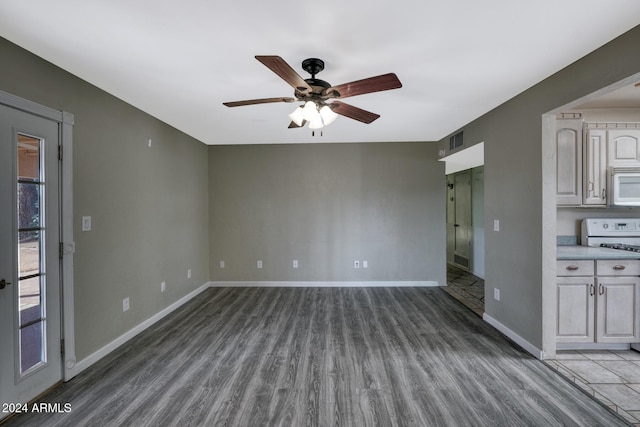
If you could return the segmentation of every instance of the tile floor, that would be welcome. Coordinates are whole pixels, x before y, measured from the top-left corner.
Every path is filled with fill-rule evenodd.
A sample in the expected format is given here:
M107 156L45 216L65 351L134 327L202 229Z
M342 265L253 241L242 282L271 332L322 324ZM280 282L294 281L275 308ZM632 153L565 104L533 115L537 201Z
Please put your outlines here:
M447 271L447 286L443 288L446 292L473 311L482 318L484 311L484 280L475 276L470 273L448 264Z
M557 359L544 361L559 373L580 387L587 393L607 406L636 427L640 427L640 352L630 350L624 351L580 350L564 351L557 351ZM456 267L449 265L447 269L447 286L442 288L449 294L480 316L484 313L484 280Z
M557 352L557 360L546 360L545 362L564 376L574 382L589 394L602 402L615 412L637 427L640 427L640 352L632 350L623 351L609 350L563 350Z

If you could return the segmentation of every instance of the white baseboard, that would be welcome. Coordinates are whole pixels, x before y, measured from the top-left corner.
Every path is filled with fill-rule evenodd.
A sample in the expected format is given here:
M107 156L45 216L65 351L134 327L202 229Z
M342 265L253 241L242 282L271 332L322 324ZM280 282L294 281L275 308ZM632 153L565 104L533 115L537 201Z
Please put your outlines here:
M69 379L83 371L134 337L189 301L209 287L210 282L201 286L178 300L161 311L136 326L117 338L87 357L79 361L67 371L70 374Z
M483 315L483 320L485 321L495 328L524 349L535 357L540 360L544 360L544 352L504 325L495 319L490 316L485 312Z
M434 281L213 281L209 282L209 287L435 287L439 286L438 282Z

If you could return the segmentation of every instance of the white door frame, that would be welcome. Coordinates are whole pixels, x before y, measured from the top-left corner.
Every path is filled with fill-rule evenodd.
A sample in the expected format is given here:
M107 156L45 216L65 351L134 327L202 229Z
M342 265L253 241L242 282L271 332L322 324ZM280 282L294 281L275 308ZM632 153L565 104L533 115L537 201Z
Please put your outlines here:
M73 239L72 149L72 136L74 121L74 115L64 111L55 110L28 100L0 91L0 104L37 116L51 120L59 123L60 140L62 149L62 158L60 168L60 191L61 195L60 206L60 246L61 256L60 260L61 300L61 335L64 350L62 372L64 381L68 381L76 375L76 369L74 321L73 272L73 256L75 249L75 243Z

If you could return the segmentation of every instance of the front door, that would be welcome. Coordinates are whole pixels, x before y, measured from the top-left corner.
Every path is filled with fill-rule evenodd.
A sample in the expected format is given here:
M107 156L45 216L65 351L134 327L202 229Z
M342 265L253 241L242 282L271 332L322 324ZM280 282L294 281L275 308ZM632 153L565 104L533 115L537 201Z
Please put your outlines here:
M0 107L0 401L4 405L27 403L62 380L61 351L61 299L59 245L59 173L58 148L60 141L59 123L2 105ZM10 414L4 409L0 414L0 420Z

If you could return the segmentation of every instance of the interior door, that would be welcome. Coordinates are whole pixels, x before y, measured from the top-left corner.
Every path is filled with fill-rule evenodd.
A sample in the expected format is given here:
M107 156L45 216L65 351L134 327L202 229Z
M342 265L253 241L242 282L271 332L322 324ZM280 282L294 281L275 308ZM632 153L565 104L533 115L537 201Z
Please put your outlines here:
M0 104L0 338L0 403L27 403L60 381L62 377L61 352L61 310L59 248L59 164L58 159L59 123L5 106ZM0 419L10 414L0 411Z
M454 178L455 229L454 258L454 263L470 269L471 246L472 236L472 217L471 194L471 171L466 171L455 175Z

